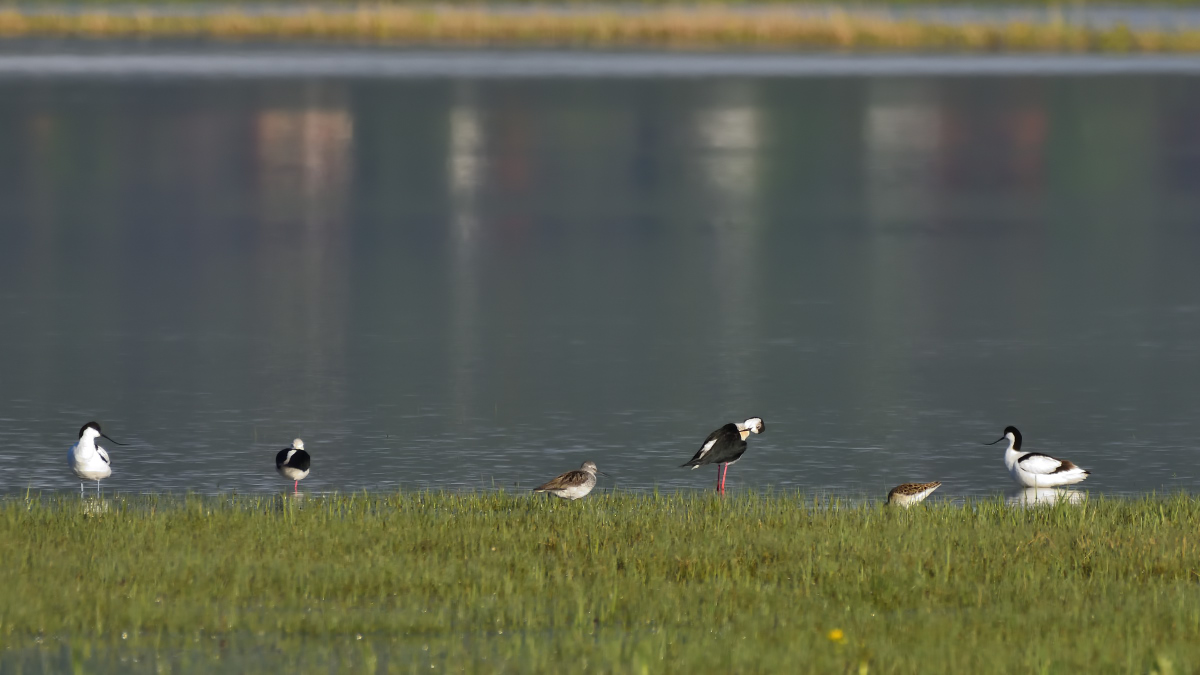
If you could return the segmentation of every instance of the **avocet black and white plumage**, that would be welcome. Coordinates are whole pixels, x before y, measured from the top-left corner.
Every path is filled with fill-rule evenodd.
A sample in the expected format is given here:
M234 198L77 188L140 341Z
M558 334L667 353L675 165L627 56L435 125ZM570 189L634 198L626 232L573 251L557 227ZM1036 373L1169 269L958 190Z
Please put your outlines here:
M298 491L298 481L308 477L310 470L310 456L304 449L303 439L296 438L290 448L286 448L278 452L276 458L276 465L278 473L285 478L294 481L294 491Z
M752 417L741 423L729 423L709 434L693 458L682 466L694 469L707 464L718 464L718 475L717 489L722 495L725 491L725 481L729 465L736 462L747 450L746 440L751 433L760 434L765 428L762 418Z
M1007 440L1009 444L1005 456L1005 463L1014 481L1023 486L1036 488L1053 487L1078 483L1084 480L1090 475L1090 471L1081 468L1067 460L1062 460L1039 453L1022 451L1022 435L1014 426L1007 426L1002 437L986 445L992 445Z
M922 501L940 486L941 482L931 482L927 483L907 483L897 486L890 491L887 498L887 504L908 507Z
M583 463L580 469L566 472L558 476L533 490L535 492L547 492L561 498L573 500L579 499L590 493L597 483L597 475L608 475L599 471L596 464L590 460Z
M69 450L68 459L73 472L82 480L95 480L97 484L97 496L100 490L100 480L111 476L112 471L108 453L96 443L96 438L103 437L117 445L124 445L113 440L102 433L100 426L96 421L86 423L80 430L77 443ZM81 496L84 491L84 485L81 481Z

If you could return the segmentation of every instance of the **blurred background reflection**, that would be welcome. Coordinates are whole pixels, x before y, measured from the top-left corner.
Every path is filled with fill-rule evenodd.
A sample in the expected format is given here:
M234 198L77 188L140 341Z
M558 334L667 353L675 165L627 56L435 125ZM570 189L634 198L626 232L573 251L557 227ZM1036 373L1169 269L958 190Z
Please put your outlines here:
M124 491L257 491L287 488L273 472L273 453L299 435L314 456L310 490L531 486L588 458L615 477L604 487L711 487L713 472L679 470L711 428L759 415L768 427L730 477L730 487L768 486L842 492L875 491L901 481L941 480L950 495L1008 490L999 450L981 447L1009 423L1020 426L1031 449L1063 454L1095 472L1085 487L1108 492L1200 486L1194 450L1200 437L1200 222L1200 91L1188 77L1104 77L551 80L259 81L0 81L0 415L0 490L77 490L64 459L80 425L93 418L130 448L112 448L114 475L104 487Z

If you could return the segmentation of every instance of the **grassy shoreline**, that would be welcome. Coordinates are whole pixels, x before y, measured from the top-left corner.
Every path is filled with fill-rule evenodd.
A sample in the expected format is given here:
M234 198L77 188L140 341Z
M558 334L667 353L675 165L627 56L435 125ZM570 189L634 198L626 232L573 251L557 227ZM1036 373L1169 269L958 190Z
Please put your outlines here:
M235 8L197 15L176 15L84 8L55 12L50 5L37 5L37 13L0 7L0 37L28 37L110 39L205 39L235 41L310 40L389 45L637 47L730 49L753 48L850 51L1184 53L1200 52L1200 30L1167 31L1130 29L1123 25L1109 28L1091 28L1059 23L938 24L846 13L810 17L782 9L748 13L729 6L666 7L624 14L617 9L583 9L568 13L532 10L522 13L500 12L473 6L361 6L350 12L314 8L303 12L241 11Z
M1007 9L1063 11L1106 9L1184 9L1200 7L1200 0L1071 0L945 0L795 0L502 0L439 0L435 3L423 0L339 0L0 0L0 7L65 7L80 8L109 6L162 8L213 7L302 7L309 6L353 8L364 5L423 7L432 4L465 7L543 7L570 8L604 6L627 8L666 6L702 7L707 6L804 8L820 10L842 8L849 10L933 8Z
M404 493L293 499L143 497L112 500L102 509L73 497L0 502L0 561L6 593L0 595L0 669L63 653L83 670L105 669L104 664L159 663L184 656L199 671L218 663L244 671L329 672L329 662L360 664L367 672L554 670L559 659L585 661L598 672L778 672L785 670L872 672L1148 672L1167 663L1182 673L1200 669L1200 554L1200 500L1189 497L1090 500L1082 504L1019 510L992 499L891 511L876 504L820 503L800 494L738 494L723 500L706 494L642 495L608 493L572 504L511 494Z

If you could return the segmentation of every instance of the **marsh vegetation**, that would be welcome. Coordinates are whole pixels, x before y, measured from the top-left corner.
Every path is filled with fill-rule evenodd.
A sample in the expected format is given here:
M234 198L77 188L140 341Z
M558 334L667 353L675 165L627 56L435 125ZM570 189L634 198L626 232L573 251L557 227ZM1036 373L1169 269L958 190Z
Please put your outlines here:
M192 15L181 15L71 8L30 13L14 10L0 11L0 37L158 38L202 38L245 41L266 40L315 40L373 44L414 44L632 47L645 46L726 48L747 47L893 51L899 50L1097 52L1191 52L1200 49L1200 30L1131 29L1124 25L1102 27L1019 21L1000 23L941 23L837 13L817 17L777 9L746 13L718 5L699 8L666 8L629 14L614 9L594 8L565 13L555 11L503 12L466 6L413 7L388 5L361 7L353 11L317 8L280 14L267 11L243 12L235 8Z
M1200 501L1191 497L1093 498L1080 504L1021 509L993 500L929 503L905 511L791 493L683 494L598 493L575 503L498 492L462 494L430 492L307 497L117 497L101 508L75 497L13 499L0 504L0 563L7 592L0 596L0 664L39 673L62 658L85 670L201 669L219 662L246 672L277 669L285 662L299 672L328 672L331 662L370 672L552 670L560 659L586 663L589 671L748 672L801 668L824 672L1079 672L1105 663L1111 670L1142 672L1169 667L1185 673L1200 667L1200 557Z

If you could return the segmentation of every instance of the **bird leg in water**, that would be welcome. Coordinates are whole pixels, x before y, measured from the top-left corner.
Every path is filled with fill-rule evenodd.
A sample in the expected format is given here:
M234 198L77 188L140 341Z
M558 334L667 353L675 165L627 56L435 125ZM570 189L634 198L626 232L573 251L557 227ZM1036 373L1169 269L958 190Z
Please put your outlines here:
M296 480L294 484L294 493L298 493L298 480Z

